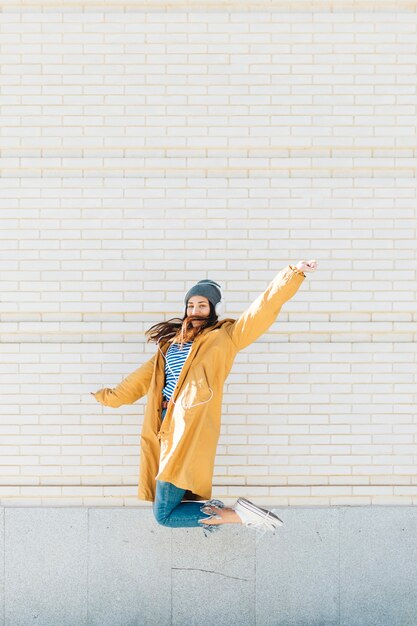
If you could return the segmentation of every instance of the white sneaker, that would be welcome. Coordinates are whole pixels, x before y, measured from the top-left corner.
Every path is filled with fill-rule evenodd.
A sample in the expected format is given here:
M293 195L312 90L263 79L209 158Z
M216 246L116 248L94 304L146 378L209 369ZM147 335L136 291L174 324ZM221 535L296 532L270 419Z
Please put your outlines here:
M242 521L242 524L247 527L252 528L258 533L261 532L260 539L266 531L272 531L275 535L275 531L279 526L283 526L283 521L272 512L268 510L261 508L245 498L238 498L235 504L231 507L238 515Z

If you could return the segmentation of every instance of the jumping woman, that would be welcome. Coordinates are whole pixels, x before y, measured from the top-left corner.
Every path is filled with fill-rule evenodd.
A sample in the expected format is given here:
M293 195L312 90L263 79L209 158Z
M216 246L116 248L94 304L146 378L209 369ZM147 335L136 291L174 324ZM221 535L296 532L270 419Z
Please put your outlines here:
M238 352L252 343L268 330L276 319L284 303L296 293L306 276L305 272L314 272L318 262L311 260L287 266L276 275L265 289L240 316L237 320L229 318L219 321L223 308L222 292L219 284L205 278L189 289L184 298L185 309L183 317L156 324L145 333L148 342L156 343L157 350L151 358L128 376L115 388L104 388L91 394L103 405L115 408L133 403L147 394L142 430L138 498L153 503L153 514L160 525L171 527L201 527L205 534L219 529L222 524L242 524L255 530L274 532L283 522L273 513L256 505L247 499L239 497L232 507L226 507L222 501L212 498L212 478L217 445L220 432L223 386Z

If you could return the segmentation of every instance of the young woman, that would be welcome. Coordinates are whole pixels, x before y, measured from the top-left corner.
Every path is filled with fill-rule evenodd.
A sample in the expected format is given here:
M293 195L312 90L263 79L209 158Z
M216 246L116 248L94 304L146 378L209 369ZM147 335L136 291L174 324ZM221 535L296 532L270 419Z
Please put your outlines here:
M176 318L154 325L145 333L148 341L156 343L157 349L154 356L128 376L115 388L105 388L91 394L103 405L116 408L124 404L130 404L147 394L147 401L141 435L141 453L138 498L152 502L154 515L159 524L171 527L202 527L205 534L219 529L222 524L231 523L243 524L257 531L274 531L282 522L276 515L244 498L238 498L233 507L226 507L222 501L211 498L213 469L220 429L223 386L238 352L248 346L265 332L277 318L283 304L295 294L306 276L305 272L314 272L317 265L315 259L287 266L276 275L265 289L240 316L237 320L229 318L219 321L223 303L220 285L208 279L201 280L188 291L184 298L185 310L182 319Z

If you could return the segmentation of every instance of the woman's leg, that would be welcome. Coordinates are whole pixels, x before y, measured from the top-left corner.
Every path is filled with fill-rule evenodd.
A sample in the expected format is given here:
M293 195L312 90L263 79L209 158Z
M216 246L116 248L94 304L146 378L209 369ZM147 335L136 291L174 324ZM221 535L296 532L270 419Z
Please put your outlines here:
M181 502L186 490L179 488L173 484L165 481L156 480L156 496L153 505L153 510L156 521L162 525L170 527L200 527L210 532L220 529L218 525L209 525L204 522L212 518L217 514L213 511L205 517L201 514L204 513L203 508L213 505L220 509L225 506L221 501L213 499L206 502Z

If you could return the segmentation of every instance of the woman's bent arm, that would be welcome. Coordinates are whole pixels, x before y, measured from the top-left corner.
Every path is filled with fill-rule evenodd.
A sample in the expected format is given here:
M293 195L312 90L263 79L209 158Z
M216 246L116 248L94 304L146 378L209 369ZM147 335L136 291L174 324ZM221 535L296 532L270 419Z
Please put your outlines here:
M154 356L122 380L122 382L114 388L104 388L99 390L95 393L91 392L97 401L106 406L116 408L125 404L131 404L142 397L147 393L152 377L156 355Z

